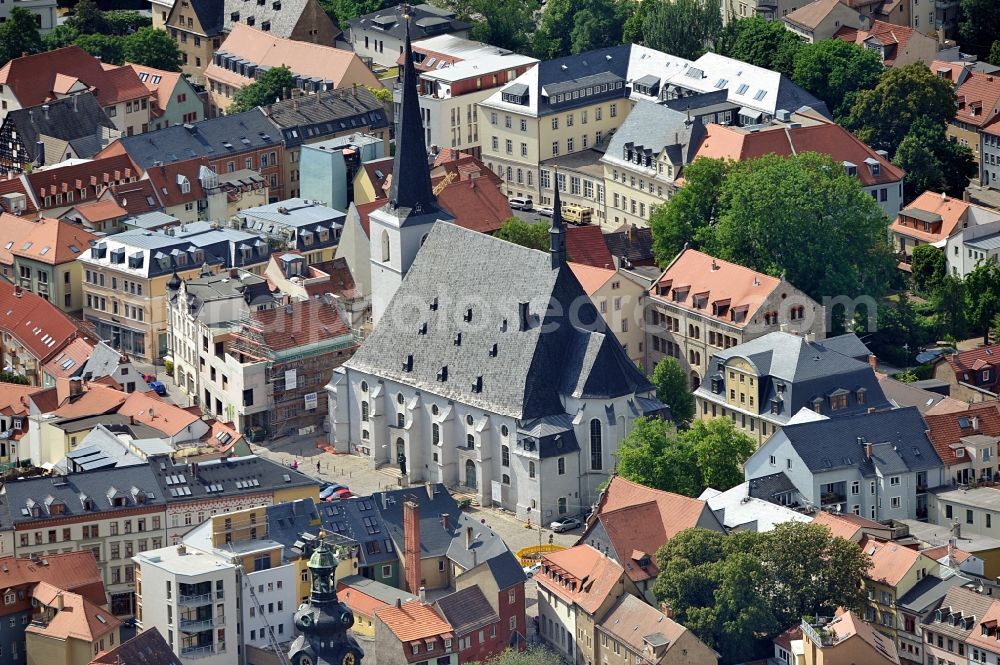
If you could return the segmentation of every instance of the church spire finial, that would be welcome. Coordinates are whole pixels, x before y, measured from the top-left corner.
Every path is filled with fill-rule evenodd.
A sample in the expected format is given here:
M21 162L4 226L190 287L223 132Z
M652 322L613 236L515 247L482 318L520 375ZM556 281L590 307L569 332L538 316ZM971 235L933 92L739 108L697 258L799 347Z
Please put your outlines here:
M564 264L566 259L565 242L565 229L563 223L561 211L561 203L559 189L559 176L556 168L553 174L553 181L554 189L552 223L549 233L550 237L550 248L551 268L558 269Z
M404 3L405 39L403 61L401 105L398 122L392 180L389 197L390 206L408 208L421 213L436 209L436 203L431 184L427 151L417 89L418 77L414 66L410 34L411 8Z

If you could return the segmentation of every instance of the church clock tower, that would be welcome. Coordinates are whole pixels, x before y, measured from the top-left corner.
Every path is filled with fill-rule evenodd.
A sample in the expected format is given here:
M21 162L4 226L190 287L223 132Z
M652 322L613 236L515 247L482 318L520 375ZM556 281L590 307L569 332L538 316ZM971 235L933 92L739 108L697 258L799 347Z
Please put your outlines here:
M325 541L325 534L321 531L319 537L320 542L307 563L311 577L311 591L309 600L298 608L294 616L294 624L300 633L292 643L288 655L289 665L361 665L364 653L355 638L348 632L354 623L353 612L337 599L335 575L338 559Z

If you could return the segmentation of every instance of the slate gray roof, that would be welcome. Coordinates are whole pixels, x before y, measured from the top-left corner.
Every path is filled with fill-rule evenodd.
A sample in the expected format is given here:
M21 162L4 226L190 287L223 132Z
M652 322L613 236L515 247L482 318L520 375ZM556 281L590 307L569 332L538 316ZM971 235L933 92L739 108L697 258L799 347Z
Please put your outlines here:
M933 607L940 599L944 597L951 588L962 586L971 582L971 580L960 575L952 575L944 579L931 575L926 575L901 597L897 599L897 605L918 613L922 613Z
M652 166L646 168L655 169L657 157L665 150L672 164L689 164L693 159L696 151L705 133L704 124L697 118L691 119L683 112L674 110L646 100L639 100L630 112L620 128L615 132L608 145L603 160L626 164L625 155L626 150L633 150L652 157Z
M359 86L351 90L342 89L325 91L280 101L268 106L266 110L271 122L278 127L287 147L293 147L306 142L307 130L316 132L309 138L312 143L317 136L333 134L351 130L366 131L388 127L389 123L383 106L367 87Z
M346 366L353 370L370 373L494 412L522 419L565 413L560 394L580 398L605 398L652 391L652 386L631 362L568 268L552 269L548 254L440 221L433 226L415 260L378 325ZM519 303L528 303L528 325L521 331Z
M304 532L316 537L320 518L316 506L312 498L306 498L272 505L266 507L267 523L267 534L268 538L283 545L295 555L309 557L316 543L315 539L303 538Z
M922 389L911 384L906 384L887 376L878 381L888 400L896 407L914 406L924 414L949 396Z
M539 90L529 92L538 96L538 115L542 116L548 113L566 111L579 107L592 105L604 99L624 98L628 92L628 87L614 88L614 82L626 82L632 45L624 44L540 62L537 66ZM549 94L576 90L592 85L595 78L601 78L600 83L612 83L607 92L587 96L551 105Z
M338 591L341 595L341 599L345 599L341 587L348 587L383 602L388 605L394 605L397 600L404 603L417 599L417 597L405 591L374 580L357 575L350 575L337 580Z
M871 352L868 348L854 332L828 338L822 341L822 345L828 349L857 360L867 362Z
M118 511L130 508L164 505L165 501L150 467L144 465L76 473L62 476L35 478L6 484L2 507L5 514L0 520L2 527L7 528L12 524L42 522L52 519L64 520L83 515L90 515L113 510ZM50 509L54 503L63 503L62 514L50 514ZM32 516L32 507L39 509L37 517ZM112 505L112 500L121 500L121 506ZM87 508L84 504L85 500L91 502Z
M229 496L270 493L277 489L314 486L318 488L319 482L297 471L262 457L250 455L206 461L193 464L176 464L166 457L151 458L149 467L154 475L162 496L169 502L183 502L201 499L217 499Z
M635 227L629 232L626 224L621 227L604 235L605 241L612 256L618 259L625 259L628 264L650 262L654 259L653 249L652 230L648 227Z
M926 424L917 408L909 407L784 426L776 435L787 439L810 471L819 474L837 469L857 467L864 477L874 477L876 467L883 476L939 468L943 464L926 434ZM866 458L865 443L873 444L872 458Z
M772 501L777 496L789 492L797 492L798 490L787 476L783 471L749 480L748 496L768 501Z
M886 408L890 407L870 365L843 355L826 346L824 342L811 342L800 336L782 332L773 332L748 342L714 353L709 362L708 376L696 393L710 395L712 380L722 378L720 364L736 357L749 361L758 372L758 404L760 413L769 413L772 398L779 403L779 411L773 416L784 423L803 407L812 408L812 400L823 399L823 414L838 418L872 409ZM830 410L827 398L836 391L848 391L848 407L835 411ZM864 402L859 402L857 397L859 390L864 392Z
M4 121L16 130L18 139L25 149L27 158L21 162L33 162L38 158L36 144L42 135L71 142L79 158L90 158L103 148L98 136L102 128L114 131L115 125L105 112L93 93L87 92L62 99L47 102L47 112L43 110L43 105L10 111ZM48 164L61 161L61 156L56 156L60 159L48 160Z
M83 377L91 380L113 374L121 363L128 363L127 358L123 361L121 352L116 350L104 341L100 341L94 348L90 356L74 375Z
M441 598L435 604L458 636L463 636L490 624L498 622L500 619L481 590L476 586L471 586Z
M410 496L420 505L421 558L445 556L452 541L455 530L454 524L461 513L457 503L443 484L437 483L430 486L434 494L433 499L429 497L426 488L416 487L380 492L371 497L376 501L377 508L398 550L402 552L403 542L403 500ZM449 515L450 529L445 529L442 524L442 514Z
M416 40L444 33L458 32L469 29L469 23L455 19L455 14L428 4L410 6L412 39ZM402 40L405 36L405 25L400 4L349 20L348 24L352 29L374 29Z
M157 162L169 163L203 157L213 160L254 150L281 145L277 127L271 123L259 107L245 112L211 118L189 125L175 125L129 137L124 135L119 140L131 158L143 169L147 169Z
M207 37L212 37L219 36L222 32L223 24L224 0L199 0L191 4Z
M246 0L225 0L222 12L223 31L227 33L231 32L235 23L248 24L247 18L252 16L254 20L254 27L258 29L265 22L270 22L269 34L286 39L291 37L297 25L302 19L303 12L313 0L266 0L262 2L253 3ZM234 21L234 13L238 20Z
M321 502L317 507L323 526L328 532L347 538L359 545L358 555L361 565L370 566L398 561L400 557L396 550L388 529L376 507L374 497L353 497L329 502Z

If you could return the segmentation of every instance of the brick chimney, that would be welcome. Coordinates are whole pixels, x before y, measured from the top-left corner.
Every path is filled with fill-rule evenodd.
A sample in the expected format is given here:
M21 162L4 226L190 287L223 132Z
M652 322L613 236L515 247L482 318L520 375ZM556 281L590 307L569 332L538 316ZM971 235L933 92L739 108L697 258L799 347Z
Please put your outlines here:
M868 361L873 371L877 371L878 367L877 357L873 354L869 354Z
M420 561L420 512L419 505L414 499L410 498L403 502L404 556L405 579L408 591L413 594L418 594L420 587L421 576Z

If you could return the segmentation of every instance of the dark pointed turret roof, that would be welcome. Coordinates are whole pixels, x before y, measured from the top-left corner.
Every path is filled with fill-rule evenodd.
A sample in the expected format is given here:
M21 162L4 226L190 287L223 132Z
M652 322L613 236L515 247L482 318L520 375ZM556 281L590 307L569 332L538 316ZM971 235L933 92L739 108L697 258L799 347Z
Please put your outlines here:
M390 208L408 208L419 214L437 210L436 200L431 185L427 152L417 90L418 79L413 61L409 27L409 15L407 19L402 82L402 94L396 142L391 189L389 195Z
M565 236L565 230L561 213L561 203L558 179L558 171L554 175L554 187L553 210L551 227L549 231L551 264L554 269L564 266L566 261Z

